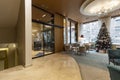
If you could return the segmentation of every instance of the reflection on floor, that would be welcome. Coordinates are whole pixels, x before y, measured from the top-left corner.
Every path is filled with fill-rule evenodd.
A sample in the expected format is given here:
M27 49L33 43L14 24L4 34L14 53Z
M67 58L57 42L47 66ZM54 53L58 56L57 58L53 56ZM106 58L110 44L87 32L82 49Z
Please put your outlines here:
M42 55L43 55L43 51L33 51L32 49L32 57L36 57Z
M81 77L78 65L75 60L71 57L65 54L64 54L57 53L50 55L34 59L33 58L33 62L32 66L28 67L29 68L24 68L21 66L16 67L3 71L0 72L0 80L82 80Z
M45 51L45 55L47 55L52 53L54 52L48 52L50 51L46 52Z
M45 55L43 54L47 55L53 53L49 51L45 51L43 52L42 50L36 51L32 50L32 57L37 57Z

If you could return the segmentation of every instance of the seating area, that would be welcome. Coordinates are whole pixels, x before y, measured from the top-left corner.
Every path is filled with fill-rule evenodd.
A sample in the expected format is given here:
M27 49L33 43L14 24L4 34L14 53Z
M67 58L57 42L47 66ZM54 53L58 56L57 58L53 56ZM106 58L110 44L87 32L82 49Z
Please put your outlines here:
M69 44L65 45L65 50L67 53L71 53L79 55L81 54L86 55L87 52L89 52L91 46L89 44L85 44L81 46L79 43L72 43L74 44Z

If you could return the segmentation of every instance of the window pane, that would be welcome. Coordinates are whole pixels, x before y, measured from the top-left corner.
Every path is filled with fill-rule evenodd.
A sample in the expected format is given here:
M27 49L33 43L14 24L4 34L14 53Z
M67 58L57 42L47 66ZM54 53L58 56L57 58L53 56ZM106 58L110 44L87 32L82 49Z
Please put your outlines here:
M81 30L82 28L81 33L83 36L84 34L84 43L95 42L97 40L97 36L99 32L100 26L98 26L98 21L94 21L96 22L92 22L84 24L83 23Z
M64 45L65 44L67 44L67 36L66 29L67 31L66 23L65 22L66 22L64 18Z
M116 44L120 44L120 17L114 17L116 18L112 18L111 21L110 34L112 41L112 43Z
M75 29L75 23L71 23L71 43L75 43L76 42Z
M67 28L68 36L68 43L70 43L70 21L67 22L68 30Z

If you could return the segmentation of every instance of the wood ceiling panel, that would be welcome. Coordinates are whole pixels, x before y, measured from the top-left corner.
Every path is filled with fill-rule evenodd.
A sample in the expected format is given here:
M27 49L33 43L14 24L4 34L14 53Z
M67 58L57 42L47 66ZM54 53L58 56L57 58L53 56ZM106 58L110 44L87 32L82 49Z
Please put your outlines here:
M81 15L79 10L81 5L85 0L33 0L33 4L42 8L51 12L55 13L56 12L68 17L69 18L74 19L72 20L79 21L79 23L82 19L80 18L84 18L82 16L84 15Z
M49 22L53 19L52 15L43 11L39 9L34 7L33 5L32 8L32 19L36 20L40 20L40 21L48 23Z
M87 22L98 19L98 17L93 17L85 16L80 13L80 7L84 1L87 1L85 0L33 0L32 3L37 6L39 6L39 7L49 11L49 12L62 14L63 15L76 21L81 22ZM120 11L115 11L115 13L111 13L108 15L115 15L113 16L118 15L120 14Z

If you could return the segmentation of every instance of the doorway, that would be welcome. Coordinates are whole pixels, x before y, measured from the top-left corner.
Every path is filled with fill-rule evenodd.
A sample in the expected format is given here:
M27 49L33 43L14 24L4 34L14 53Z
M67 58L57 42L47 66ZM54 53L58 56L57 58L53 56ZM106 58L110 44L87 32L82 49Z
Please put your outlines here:
M44 24L35 22L32 22L32 58L34 58L46 55L54 53L54 27L53 27L49 25Z

